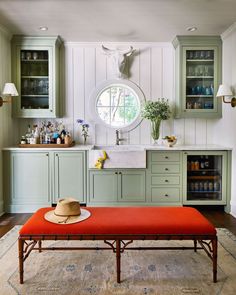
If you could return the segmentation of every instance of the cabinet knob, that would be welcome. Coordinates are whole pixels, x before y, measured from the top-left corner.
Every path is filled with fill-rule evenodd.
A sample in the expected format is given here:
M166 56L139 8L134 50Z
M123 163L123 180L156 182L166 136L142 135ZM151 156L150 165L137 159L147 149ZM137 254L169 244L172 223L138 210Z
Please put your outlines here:
M170 169L166 168L165 167L165 171L168 171Z
M165 193L165 197L168 197L170 195L166 194Z
M47 154L46 152L46 156L49 156L48 152Z
M170 157L166 156L165 155L165 159L168 159Z
M58 157L58 154L55 155Z
M50 108L50 112L53 112L52 108L51 110Z
M168 181L166 178L165 182L167 183Z
M116 176L118 173L119 172L115 172Z
M119 172L120 176L122 173L123 172Z

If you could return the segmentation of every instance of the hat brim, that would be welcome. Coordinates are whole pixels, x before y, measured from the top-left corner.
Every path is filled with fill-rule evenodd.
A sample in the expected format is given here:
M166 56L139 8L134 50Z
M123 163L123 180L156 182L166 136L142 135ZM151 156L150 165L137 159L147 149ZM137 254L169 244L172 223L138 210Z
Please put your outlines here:
M80 222L90 217L91 215L91 214L88 210L84 209L80 209L81 213L79 216L71 216L67 218L66 216L61 217L54 214L54 210L51 210L45 213L44 218L48 221L53 223L62 225L67 224L71 224Z

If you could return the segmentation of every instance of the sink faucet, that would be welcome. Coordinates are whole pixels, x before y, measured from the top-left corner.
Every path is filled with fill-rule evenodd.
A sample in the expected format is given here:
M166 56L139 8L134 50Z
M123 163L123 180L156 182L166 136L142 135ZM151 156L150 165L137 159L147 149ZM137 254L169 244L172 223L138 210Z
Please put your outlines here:
M124 139L120 138L120 130L116 130L116 145L119 145L121 141L124 141Z

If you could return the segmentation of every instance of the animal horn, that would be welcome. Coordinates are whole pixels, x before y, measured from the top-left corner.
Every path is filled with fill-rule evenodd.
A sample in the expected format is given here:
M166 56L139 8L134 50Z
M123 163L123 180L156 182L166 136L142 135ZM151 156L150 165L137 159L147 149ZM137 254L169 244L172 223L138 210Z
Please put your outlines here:
M110 54L116 51L114 50L112 50L102 45L102 48L105 53Z
M133 50L133 46L130 46L129 50L124 50L123 53L124 55L128 55L133 54L131 53L135 50Z

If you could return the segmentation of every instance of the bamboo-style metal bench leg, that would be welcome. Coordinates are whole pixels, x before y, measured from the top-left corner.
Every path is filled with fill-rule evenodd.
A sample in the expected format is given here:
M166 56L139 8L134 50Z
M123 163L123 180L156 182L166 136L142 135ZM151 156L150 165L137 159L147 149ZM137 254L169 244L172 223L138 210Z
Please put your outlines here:
M24 280L23 278L24 272L24 256L23 252L24 248L24 240L18 239L18 243L19 259L19 272L20 280L20 284L23 284Z
M194 252L197 252L197 240L194 240Z
M121 265L121 259L120 244L120 240L116 240L116 256L117 272L117 283L120 283L121 282L120 279L121 267L120 269Z
M217 241L217 236L213 241L212 239L212 244L213 258L212 256L213 264L213 282L216 283L217 281L217 246L218 248Z
M38 244L39 251L41 254L42 250L42 248L41 250L42 246L42 241L40 240L39 239Z

